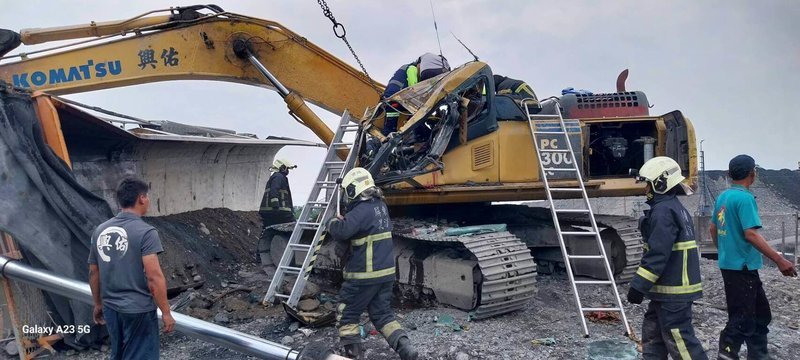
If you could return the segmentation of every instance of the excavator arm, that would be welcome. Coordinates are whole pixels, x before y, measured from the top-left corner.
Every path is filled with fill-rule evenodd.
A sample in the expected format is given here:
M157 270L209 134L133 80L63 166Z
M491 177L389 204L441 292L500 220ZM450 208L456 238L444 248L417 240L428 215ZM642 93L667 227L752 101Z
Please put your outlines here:
M67 94L169 80L212 80L241 83L269 88L278 91L284 98L292 114L326 143L331 143L332 131L305 105L305 100L333 113L342 114L346 109L356 116L362 115L368 107L379 102L383 85L373 81L346 63L276 22L221 11L217 6L164 9L169 15L156 15L152 12L128 20L46 29L29 29L21 31L20 41L27 44L95 36L98 43L64 51L59 50L34 57L33 53L3 58L20 57L20 61L0 64L0 79L19 87L45 91L52 94ZM211 9L213 13L205 14L198 12L203 8Z

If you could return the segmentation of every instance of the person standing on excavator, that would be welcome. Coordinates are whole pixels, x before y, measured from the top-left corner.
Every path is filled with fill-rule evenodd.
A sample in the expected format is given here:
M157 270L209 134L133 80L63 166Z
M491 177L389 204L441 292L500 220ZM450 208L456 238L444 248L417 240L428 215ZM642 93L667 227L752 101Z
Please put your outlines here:
M532 98L536 99L536 95L528 84L524 81L496 74L494 74L493 78L495 85L495 92L499 95L508 95L513 97L528 98Z
M695 335L692 323L692 302L702 297L702 288L698 250L691 216L675 195L687 195L692 192L680 182L685 179L677 162L669 157L660 156L647 160L636 176L637 182L646 182L647 204L651 207L640 221L640 230L645 240L645 251L638 269L632 280L627 299L631 304L641 304L645 296L650 300L642 325L643 359L653 359L666 359L668 355L675 359L708 359L701 343Z
M269 170L273 172L267 182L264 194L260 205L259 214L262 220L262 228L257 249L261 262L265 266L265 270L269 276L274 269L271 253L271 243L272 235L266 228L276 224L289 223L295 221L293 210L292 198L288 180L289 170L298 167L283 159L275 159Z
M443 56L430 53L425 53L412 62L404 65L398 68L388 83L382 95L383 99L387 99L401 90L443 73L451 70L448 61ZM393 132L397 131L397 124L400 114L401 109L399 104L395 102L390 102L384 107L385 117L384 126L382 131L383 135L387 135Z
M347 211L344 216L338 215L329 222L328 231L335 241L348 243L351 251L343 272L344 282L339 293L340 300L337 315L340 343L344 348L346 356L356 359L364 359L364 350L360 332L359 322L362 313L367 309L371 322L383 335L392 349L396 351L402 360L416 360L419 354L412 346L408 335L396 319L391 307L395 275L395 260L392 236L392 223L381 191L375 184L371 175L366 169L357 167L347 172L343 179L341 186L348 199Z

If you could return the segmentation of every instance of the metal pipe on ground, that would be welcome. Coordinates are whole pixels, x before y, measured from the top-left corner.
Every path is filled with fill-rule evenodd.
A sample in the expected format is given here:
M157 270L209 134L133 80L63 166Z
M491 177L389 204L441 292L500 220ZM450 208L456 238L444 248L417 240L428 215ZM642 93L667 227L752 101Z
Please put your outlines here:
M243 333L178 313L172 313L176 323L175 330L191 337L217 344L236 351L263 359L286 360L344 360L348 359L318 349L309 349L305 351L294 349L251 335ZM51 272L36 269L4 256L0 256L0 274L7 278L24 282L46 291L64 296L68 298L92 305L93 301L89 284L57 275ZM161 312L157 311L160 319Z

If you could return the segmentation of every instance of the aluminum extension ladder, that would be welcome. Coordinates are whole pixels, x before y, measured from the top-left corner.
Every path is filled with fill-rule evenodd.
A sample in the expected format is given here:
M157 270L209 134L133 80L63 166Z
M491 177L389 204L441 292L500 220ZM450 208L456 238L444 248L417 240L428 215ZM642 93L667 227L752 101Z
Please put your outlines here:
M271 304L277 297L294 309L299 301L312 270L319 250L324 240L325 228L329 219L339 213L340 195L340 185L343 175L354 166L362 136L361 126L350 122L351 116L346 111L342 117L308 199L295 225L292 233L263 301L265 305ZM290 294L283 294L279 292L287 275L297 275ZM310 244L301 243L304 233L313 231L313 238ZM303 262L299 267L295 262L296 253L305 254ZM347 142L344 135L348 133L356 133L353 142ZM346 159L342 161L339 154L349 150Z
M541 172L541 177L547 196L554 224L569 280L571 284L585 336L589 336L586 320L584 313L598 311L619 312L625 325L626 335L633 335L630 328L614 278L586 190L580 170L580 166L577 162L565 123L557 100L553 99L556 115L545 115L531 114L527 101L523 101ZM578 289L578 285L606 285L612 288L617 307L584 307ZM570 264L573 259L586 259L601 260L606 270L607 280L576 280ZM568 252L564 240L565 235L574 236L593 237L597 244L601 255L573 255ZM561 231L559 216L565 214L583 214L589 218L591 225L591 231ZM581 209L563 208L556 208L553 197L553 193L578 193L582 195L585 208ZM556 173L566 173L575 175L569 180L577 181L578 187L551 187L548 175ZM567 148L543 148L543 144L538 141L543 134L549 135L558 139L564 139ZM572 167L554 167L551 161L543 161L543 153L550 153L547 159L553 159L556 153L560 153L563 163L571 163ZM537 125L544 123L549 124L557 122L556 130L541 130Z

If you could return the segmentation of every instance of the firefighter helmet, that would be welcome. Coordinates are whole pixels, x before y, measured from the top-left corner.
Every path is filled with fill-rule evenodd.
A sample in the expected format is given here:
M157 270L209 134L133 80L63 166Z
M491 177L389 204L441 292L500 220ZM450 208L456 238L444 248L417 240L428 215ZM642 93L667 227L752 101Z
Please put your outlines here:
M349 199L354 199L364 191L376 185L375 184L370 172L365 169L360 167L356 167L347 172L343 179L341 186Z
M636 180L642 182L648 182L655 193L660 194L664 194L682 182L685 178L681 173L681 169L679 165L674 159L664 156L659 156L651 159L644 163L635 176ZM686 187L680 187L686 191Z
M273 162L272 166L270 169L274 171L284 171L284 170L297 168L297 166L296 165L292 165L288 160L284 159L275 159Z

